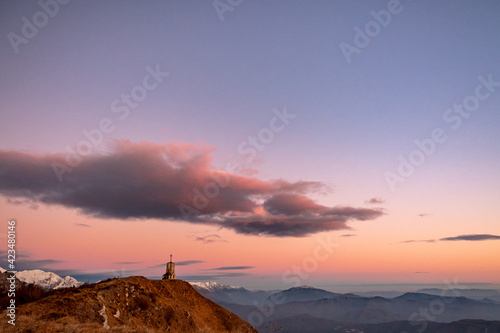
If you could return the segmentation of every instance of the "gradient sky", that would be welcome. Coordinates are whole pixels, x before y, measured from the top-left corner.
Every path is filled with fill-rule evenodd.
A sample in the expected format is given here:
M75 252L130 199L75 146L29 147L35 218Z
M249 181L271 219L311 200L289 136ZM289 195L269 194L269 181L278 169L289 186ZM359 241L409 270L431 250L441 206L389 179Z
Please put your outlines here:
M46 0L48 15L37 1L0 3L0 219L1 253L0 266L5 267L7 220L17 220L18 269L42 268L92 282L107 276L143 275L159 279L171 252L177 264L177 277L192 281L213 281L250 288L287 288L299 283L335 290L367 288L369 284L393 290L427 284L446 287L445 281L458 281L463 287L500 286L500 149L500 20L500 4L496 1L259 1L221 2L203 1L72 1L64 5ZM198 215L186 216L178 207L183 204L194 208L195 193L210 185L216 193L206 206L199 203ZM412 170L406 170L401 159L419 164ZM53 165L70 169L57 177ZM331 252L317 246L325 243L337 245ZM82 155L75 161L68 152L79 149ZM213 187L215 175L227 181ZM94 133L94 143L88 143L85 133ZM132 93L138 99L125 102Z

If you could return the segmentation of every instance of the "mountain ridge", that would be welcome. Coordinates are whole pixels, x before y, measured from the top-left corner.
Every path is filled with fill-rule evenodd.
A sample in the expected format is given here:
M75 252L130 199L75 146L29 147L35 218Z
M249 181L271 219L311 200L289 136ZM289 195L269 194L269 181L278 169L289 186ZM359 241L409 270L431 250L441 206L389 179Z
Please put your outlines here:
M27 270L21 271L16 273L16 277L21 281L28 284L34 284L39 286L47 290L55 290L64 288L75 287L79 287L85 283L81 282L70 276L67 276L63 278L55 273L36 269L34 270Z
M430 317L428 327L430 332L461 332L460 328L467 329L471 328L473 332L483 333L486 327L491 332L500 332L495 330L498 326L500 319L500 302L489 300L476 300L448 293L446 297L435 295L413 292L409 292L393 297L365 297L354 294L339 294L320 289L302 286L290 288L270 295L262 302L241 303L229 298L224 299L219 295L213 299L209 293L206 296L227 309L250 321L261 332L267 332L264 326L265 322L271 322L282 327L287 332L366 332L387 333L407 331L415 331L414 326L421 325L423 318L420 312L427 311ZM256 318L264 319L252 322ZM417 318L410 322L409 318ZM294 319L301 317L301 321Z
M15 328L5 322L0 324L0 331L6 332L31 331L116 332L161 332L168 331L173 333L190 332L206 332L257 333L255 329L239 317L202 296L187 282L180 280L150 280L144 277L134 276L133 277L110 279L98 283L85 285L75 288L68 288L50 291L42 298L31 303L20 305L17 309Z
M66 288L73 287L78 287L84 284L84 282L79 281L69 275L63 278L54 272L50 272L38 269L33 270L27 270L19 271L15 273L16 278L20 280L23 284L33 284L39 286L45 290L50 290ZM0 273L8 272L0 266Z
M270 295L275 291L267 291L261 290L251 291L242 287L238 287L220 284L216 282L210 281L208 282L191 282L191 284L199 293L218 304L227 303L233 303L247 305L255 305L254 302L261 303Z

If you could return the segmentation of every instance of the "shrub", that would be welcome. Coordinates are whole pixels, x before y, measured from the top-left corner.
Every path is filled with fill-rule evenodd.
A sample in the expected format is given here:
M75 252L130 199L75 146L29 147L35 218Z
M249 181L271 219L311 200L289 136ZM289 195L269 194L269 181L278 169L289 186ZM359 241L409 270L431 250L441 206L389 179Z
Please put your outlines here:
M44 289L39 286L32 284L25 285L23 284L16 289L16 297L18 304L23 304L33 302L41 298L47 294L47 293Z

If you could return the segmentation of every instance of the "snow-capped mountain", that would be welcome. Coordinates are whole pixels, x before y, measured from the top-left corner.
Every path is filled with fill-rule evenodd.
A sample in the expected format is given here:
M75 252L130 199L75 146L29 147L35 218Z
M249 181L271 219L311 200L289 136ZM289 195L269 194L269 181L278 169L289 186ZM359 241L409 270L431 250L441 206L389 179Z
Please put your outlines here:
M207 282L190 282L191 285L197 289L205 289L212 292L219 290L245 290L245 288L240 287L236 286L224 285L213 281L209 281Z
M27 270L16 273L16 277L22 282L28 284L34 284L39 286L47 290L58 289L72 287L79 287L85 283L78 281L74 277L67 276L63 278L56 274L52 272L46 272L41 270L35 269L37 270Z
M191 282L191 285L201 294L214 302L227 303L234 303L244 305L251 305L255 304L254 302L260 303L273 293L272 291L250 291L242 287L233 286L220 284L216 282L210 281L208 282Z

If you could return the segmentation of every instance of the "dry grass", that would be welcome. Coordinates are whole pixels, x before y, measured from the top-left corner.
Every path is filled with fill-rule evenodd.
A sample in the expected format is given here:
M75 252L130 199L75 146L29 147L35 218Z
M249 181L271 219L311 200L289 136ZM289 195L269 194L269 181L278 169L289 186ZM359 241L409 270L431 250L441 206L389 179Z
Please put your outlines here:
M17 304L19 305L28 303L36 301L40 299L46 295L48 293L44 289L38 286L33 284L28 284L30 285L22 285L18 288L16 290L16 296Z
M4 320L0 325L0 331L5 332L145 332L202 332L206 333L225 332L243 333L248 332L257 333L250 325L235 315L205 298L198 293L187 283L180 280L161 281L147 279L140 276L121 279L116 279L86 286L55 291L42 295L36 301L19 306L16 321L15 329ZM27 298L36 298L40 296L37 291L29 289L26 294Z

